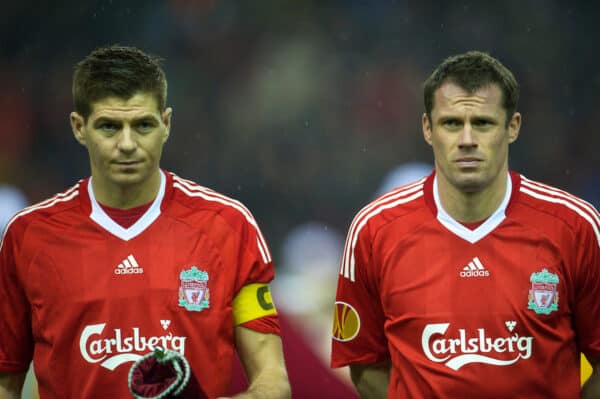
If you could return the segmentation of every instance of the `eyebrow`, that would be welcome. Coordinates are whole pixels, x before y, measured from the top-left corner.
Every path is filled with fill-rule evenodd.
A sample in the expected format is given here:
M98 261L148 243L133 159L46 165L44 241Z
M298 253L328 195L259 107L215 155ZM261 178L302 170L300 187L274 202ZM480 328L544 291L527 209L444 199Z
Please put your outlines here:
M104 116L102 116L94 120L93 121L93 125L96 126L102 123L108 122L116 124L121 122L117 119L112 118Z
M470 118L470 120L475 121L483 121L494 122L501 118L499 118L486 115L484 116L474 116Z
M104 115L103 115L94 120L94 125L104 122L118 123L122 123L124 121L120 118L116 118ZM151 120L159 123L159 119L153 114L145 114L131 119L131 123L134 123L147 120Z
M497 115L485 114L478 114L476 115L470 115L467 119L472 121L475 120L486 120L493 121L497 120L501 117ZM438 115L438 120L440 121L455 120L464 120L463 115L449 114L441 114L443 115Z

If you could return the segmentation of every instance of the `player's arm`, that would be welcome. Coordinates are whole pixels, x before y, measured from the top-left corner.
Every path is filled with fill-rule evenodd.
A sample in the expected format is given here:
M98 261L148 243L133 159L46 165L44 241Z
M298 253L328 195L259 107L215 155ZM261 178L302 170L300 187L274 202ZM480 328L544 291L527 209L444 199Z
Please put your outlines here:
M600 358L598 354L600 350L600 301L598 301L598 292L600 292L600 236L592 223L582 223L580 234L573 240L578 244L573 247L576 251L573 262L577 267L573 268L577 271L574 290L576 294L573 311L576 336L578 347L585 356L592 368L592 373L582 388L581 399L600 399ZM590 210L597 220L600 215L590 204Z
M582 390L581 399L600 399L600 359L587 359L592 366L592 373L588 379L583 386Z
M237 399L279 399L289 398L291 394L284 359L278 324L276 317L277 312L272 300L268 284L262 283L254 283L244 286L236 296L233 302L233 312L236 349L245 371L249 386L247 391L234 396ZM271 323L274 317L276 329Z
M235 337L238 354L247 375L249 386L247 391L234 396L237 399L286 399L291 397L291 391L285 366L281 341L280 337L275 334L264 334L242 326L235 326Z
M367 225L359 232L354 229L361 214L359 211L349 230L339 277L334 308L332 336L332 355L331 366L335 368L349 365L351 380L362 399L387 398L390 379L390 356L387 337L384 330L385 317L381 299L381 290L377 283L377 264L373 259L371 226Z
M362 399L387 399L390 376L390 361L382 363L365 365L366 364L354 364L350 365L350 370L351 378L359 394Z
M0 372L0 399L20 399L23 386L25 380L26 374L25 372L17 373L6 373Z
M0 319L2 323L0 327L0 360L3 364L4 371L0 371L0 399L6 399L21 398L23 387L33 348L30 320L30 306L19 278L17 270L16 255L17 249L23 246L16 237L22 236L21 228L17 223L13 223L3 234L0 230L0 299Z

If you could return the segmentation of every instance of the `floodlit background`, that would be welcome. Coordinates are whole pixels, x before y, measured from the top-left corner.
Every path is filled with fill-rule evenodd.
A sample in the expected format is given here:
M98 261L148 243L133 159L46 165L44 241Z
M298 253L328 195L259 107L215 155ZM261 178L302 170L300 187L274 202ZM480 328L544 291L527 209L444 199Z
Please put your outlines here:
M520 112L524 115L520 139L511 147L510 166L531 178L571 191L598 206L600 202L599 137L600 57L596 49L600 3L529 0L440 2L426 1L292 0L230 1L209 0L121 1L114 0L42 2L23 0L3 3L0 25L0 223L24 204L37 202L64 189L89 173L86 151L73 139L67 117L72 108L70 91L72 66L96 46L116 43L136 46L163 57L169 83L168 104L174 108L173 127L161 166L242 201L252 210L271 246L280 280L274 287L275 302L294 319L303 318L302 329L322 358L328 358L328 334L339 259L344 236L353 215L378 193L428 171L433 157L420 132L420 116L423 110L421 84L435 65L448 55L472 49L488 51L512 70L521 84Z

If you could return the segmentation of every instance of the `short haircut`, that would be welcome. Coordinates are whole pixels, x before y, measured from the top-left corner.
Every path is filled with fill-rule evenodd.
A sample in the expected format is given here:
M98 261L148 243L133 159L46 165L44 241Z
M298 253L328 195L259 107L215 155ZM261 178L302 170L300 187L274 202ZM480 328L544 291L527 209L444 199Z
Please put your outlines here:
M424 103L427 116L431 123L431 115L434 105L434 93L444 83L451 82L459 86L468 92L473 93L477 90L491 84L497 84L502 91L503 105L507 115L507 125L516 110L519 97L519 86L512 72L496 59L488 54L480 51L470 51L465 53L446 58L432 73L424 83Z
M139 93L148 93L155 96L160 111L164 110L166 104L167 90L167 83L165 74L160 65L162 59L155 56L149 55L134 47L113 45L106 47L97 48L76 65L73 76L72 92L75 111L87 119L91 113L93 104L98 101L110 97L128 99Z

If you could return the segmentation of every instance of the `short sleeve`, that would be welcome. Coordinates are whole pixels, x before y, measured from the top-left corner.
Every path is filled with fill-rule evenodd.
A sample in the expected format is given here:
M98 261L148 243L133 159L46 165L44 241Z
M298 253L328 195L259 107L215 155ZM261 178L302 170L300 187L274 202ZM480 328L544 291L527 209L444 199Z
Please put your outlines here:
M279 314L274 315L265 316L240 324L244 327L263 334L268 334L281 335L281 330L279 318Z
M30 306L18 271L18 248L17 235L20 228L14 224L6 230L0 245L0 362L0 372L23 372L27 370L32 359L33 345L31 325L31 315Z
M578 274L576 279L574 312L574 322L579 350L589 358L600 359L600 232L600 224L583 223L581 235L578 239L579 244L576 258ZM600 220L596 211L592 221Z
M235 224L238 228L239 235L237 238L238 246L236 258L232 260L237 265L232 269L237 270L235 277L234 297L232 303L234 324L243 326L262 333L279 333L279 327L276 308L268 284L274 277L274 268L271 255L265 239L256 221L252 215L246 208L242 208L241 218L238 218Z
M384 317L381 302L376 283L376 265L373 264L371 251L372 245L368 227L363 228L358 234L351 227L347 238L338 282L333 321L332 338L332 356L331 363L332 367L340 367L352 364L372 364L387 360L389 356L387 341L384 331Z
M235 291L236 296L242 288L248 285L258 283L269 283L274 277L274 272L272 258L269 249L263 236L253 216L244 208L245 212L244 214L245 218L240 218L237 223L239 227L239 237L238 241L239 245L237 253L237 274L235 280Z

